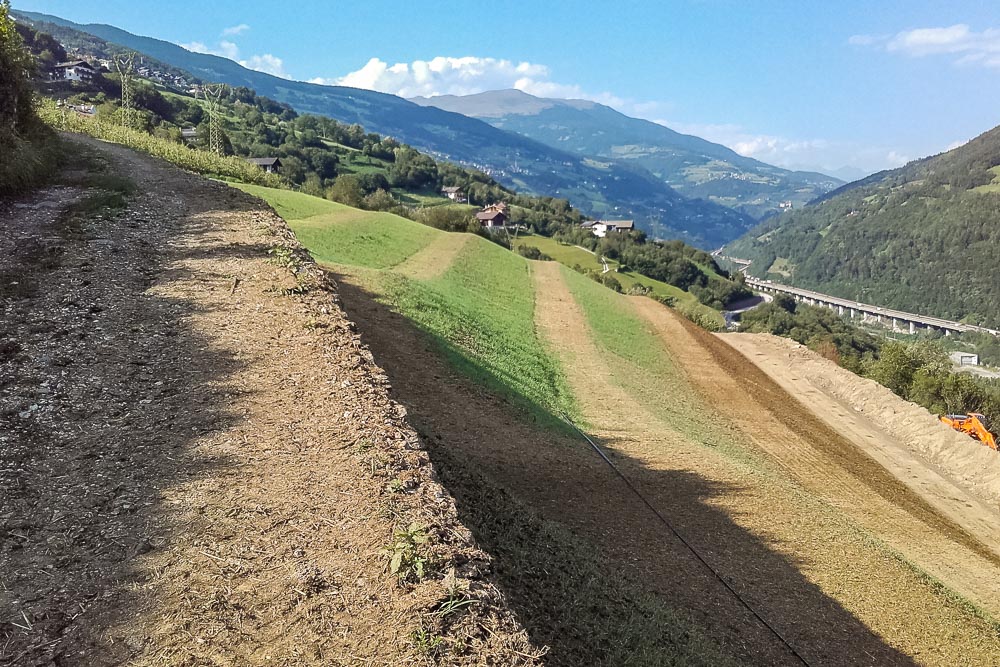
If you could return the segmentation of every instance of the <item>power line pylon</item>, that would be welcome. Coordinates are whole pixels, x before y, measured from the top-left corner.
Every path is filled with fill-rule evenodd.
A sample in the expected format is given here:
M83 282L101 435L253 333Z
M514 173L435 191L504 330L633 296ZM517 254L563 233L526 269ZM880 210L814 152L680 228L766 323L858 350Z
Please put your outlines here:
M132 127L133 123L134 107L134 96L132 86L132 82L134 71L135 52L129 52L124 55L115 55L114 62L117 70L120 76L122 92L121 95L121 123L122 127Z
M223 84L219 84L215 86L204 86L202 90L208 107L209 117L209 146L211 151L219 155L223 154L222 136L220 124L219 109L222 94L225 88Z

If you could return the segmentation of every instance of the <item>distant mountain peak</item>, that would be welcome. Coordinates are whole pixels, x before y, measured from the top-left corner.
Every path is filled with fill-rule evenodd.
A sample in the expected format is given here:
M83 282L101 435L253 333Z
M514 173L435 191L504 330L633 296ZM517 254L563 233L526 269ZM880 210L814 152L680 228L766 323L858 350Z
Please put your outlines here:
M544 99L516 89L504 89L465 95L441 95L429 97L419 97L409 98L410 101L423 106L432 106L452 111L452 107L459 106L464 109L463 114L481 118L494 118L509 115L534 115L548 108L556 106L561 100Z

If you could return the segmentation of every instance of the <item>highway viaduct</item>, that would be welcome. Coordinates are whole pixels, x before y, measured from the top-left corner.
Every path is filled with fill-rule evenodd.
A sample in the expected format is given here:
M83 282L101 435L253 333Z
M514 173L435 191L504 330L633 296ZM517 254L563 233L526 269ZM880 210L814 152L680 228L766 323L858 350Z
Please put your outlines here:
M911 334L927 329L943 331L945 335L966 332L980 332L1000 336L1000 331L978 326L972 325L875 306L816 292L759 279L746 275L746 285L757 291L770 294L787 294L799 302L827 307L837 311L839 315L854 318L860 317L863 321L876 322L890 327L895 331L907 331Z

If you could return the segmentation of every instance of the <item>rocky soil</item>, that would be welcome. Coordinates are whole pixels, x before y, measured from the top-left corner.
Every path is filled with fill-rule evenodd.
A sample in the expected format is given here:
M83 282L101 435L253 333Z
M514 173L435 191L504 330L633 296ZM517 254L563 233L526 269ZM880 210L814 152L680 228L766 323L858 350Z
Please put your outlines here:
M0 206L0 454L0 665L278 665L537 664L545 650L531 644L492 581L490 560L458 520L453 499L438 483L421 441L407 423L405 410L388 398L389 384L338 305L336 287L319 271L271 209L238 191L124 149L79 138L67 138L74 158L54 186ZM91 210L85 204L101 194L95 173L128 177L137 187L123 211Z

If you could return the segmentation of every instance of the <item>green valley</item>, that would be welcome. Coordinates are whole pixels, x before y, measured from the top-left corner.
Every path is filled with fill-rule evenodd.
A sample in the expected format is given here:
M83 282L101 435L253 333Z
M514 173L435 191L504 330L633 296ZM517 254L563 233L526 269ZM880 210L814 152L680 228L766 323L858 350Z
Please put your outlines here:
M1000 326L1000 274L996 270L996 251L1000 246L1000 195L995 184L1000 157L1000 128L996 128L951 151L912 162L903 168L882 172L839 189L802 209L771 218L726 247L725 254L752 261L751 274L867 303L993 327Z

